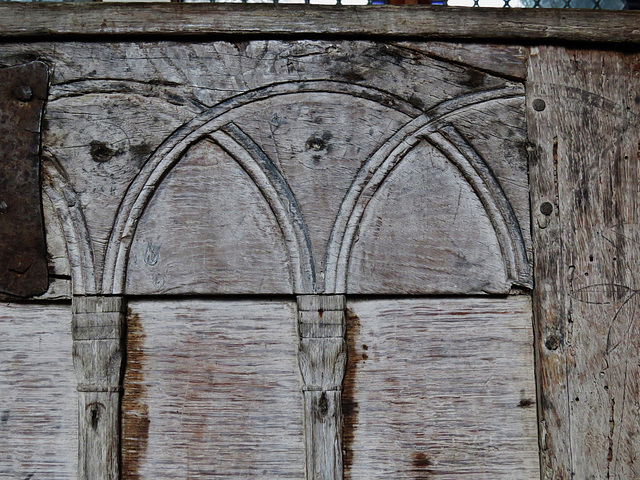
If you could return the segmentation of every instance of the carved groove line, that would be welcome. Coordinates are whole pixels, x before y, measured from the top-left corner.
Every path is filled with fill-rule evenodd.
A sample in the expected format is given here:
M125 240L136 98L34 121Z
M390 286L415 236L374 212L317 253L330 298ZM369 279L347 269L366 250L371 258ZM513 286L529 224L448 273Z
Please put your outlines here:
M253 140L234 124L230 123L210 136L219 146L229 153L251 178L269 205L277 220L283 234L291 262L292 276L295 288L310 291L315 290L315 271L310 240L300 208L288 184L278 169Z
M50 200L64 232L67 255L70 264L72 276L72 294L95 294L97 290L93 253L87 226L77 195L56 164L55 160L43 158L41 165L44 192Z
M275 96L292 95L300 95L303 101L305 94L323 92L353 96L373 101L411 116L419 114L419 110L394 96L376 89L340 82L326 81L315 81L291 82L272 85L237 96L223 102L190 121L167 138L150 157L129 187L119 208L106 249L102 286L105 293L120 294L124 291L129 251L138 222L156 188L167 174L180 160L187 149L202 138L230 123L234 117L261 101L265 101ZM313 283L313 279L306 279L307 283ZM299 274L304 276L305 272Z
M346 293L348 270L351 251L363 215L370 201L391 171L404 159L407 153L421 141L446 126L446 119L449 115L479 104L523 95L522 88L507 87L463 96L442 103L409 122L381 146L364 164L358 173L343 202L333 228L327 249L325 293ZM483 183L483 178L477 178L471 185L479 196L483 184L491 191L491 195L484 195L488 202L482 205L493 205L487 211L494 226L500 225L496 232L503 254L507 256L508 276L524 285L530 285L530 273L525 248L515 215L507 218L503 215L496 216L496 212L512 212L510 205L499 185L482 159L476 154L474 161L482 171L487 183ZM469 162L463 155L446 157L462 172L460 161ZM465 168L473 178L478 177L478 173ZM468 145L461 148L466 152L474 150ZM504 224L514 221L512 228ZM495 202L500 203L498 207L494 206Z
M518 221L513 210L500 185L488 166L479 155L453 126L444 126L440 131L425 136L426 140L441 151L460 171L478 196L487 213L498 238L509 281L522 286L533 287L531 280L532 275Z

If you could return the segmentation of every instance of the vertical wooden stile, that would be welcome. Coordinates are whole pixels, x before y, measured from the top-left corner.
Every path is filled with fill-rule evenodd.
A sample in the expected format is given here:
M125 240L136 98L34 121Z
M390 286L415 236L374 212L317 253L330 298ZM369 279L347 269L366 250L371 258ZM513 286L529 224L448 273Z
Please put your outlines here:
M640 210L638 206L640 143L640 55L612 51L572 50L560 47L540 47L531 49L527 90L527 111L531 156L530 172L536 285L534 293L537 338L540 439L543 479L588 478L625 479L640 478L640 467L636 460L640 454L637 432L640 415L637 402L640 386L640 323L637 319L640 254Z
M99 296L93 297L75 296L72 303L73 313L72 327L73 333L73 357L78 383L78 480L118 480L120 476L120 405L124 336L126 328L124 311L125 303L123 297L109 297Z
M347 357L345 337L346 329L345 307L346 303L344 295L299 295L297 299L299 320L298 324L300 339L299 362L304 384L303 388L305 421L306 463L306 480L341 480L343 471L342 452L342 383L345 373Z

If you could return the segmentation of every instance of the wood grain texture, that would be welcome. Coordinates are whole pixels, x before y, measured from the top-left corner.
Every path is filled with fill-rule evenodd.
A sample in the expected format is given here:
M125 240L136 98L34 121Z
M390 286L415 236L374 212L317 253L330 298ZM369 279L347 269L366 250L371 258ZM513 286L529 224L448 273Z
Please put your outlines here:
M70 258L74 271L74 294L94 294L100 291L105 249L120 199L152 150L183 121L193 116L193 110L187 107L180 108L161 99L136 95L94 93L90 90L71 96L62 96L48 103L46 120L47 128L43 140L46 159L45 171L46 191L56 208L56 214L62 219L68 217L76 234L67 233L67 242Z
M5 61L31 56L36 48L56 66L45 120L43 185L54 214L64 236L75 294L108 294L345 293L445 293L508 292L512 285L531 286L527 172L524 151L523 87L501 68L519 62L518 49L486 45L477 51L496 53L469 65L470 52L452 60L442 43L405 43L397 45L364 41L318 41L300 40L197 43L63 43L52 49L45 44L11 45L4 54ZM448 249L419 217L385 211L377 192L390 172L425 141L434 146L433 156L444 155L453 168L446 191L435 193L445 208L429 210L433 220L446 228L456 213L450 209L465 189L467 200L480 206L477 217L486 219L481 238L466 243L462 238L449 257L429 253L431 247ZM377 287L366 280L379 265L367 263L371 249L359 250L381 221L390 231L406 238L395 273ZM458 271L458 280L443 283L429 277L434 272ZM427 187L416 178L414 208ZM392 193L399 203L391 208L410 210L399 202L404 193L396 188ZM488 121L494 126L490 135L483 127ZM358 257L349 266L353 246ZM486 258L494 263L488 268L479 260ZM385 244L395 248L393 237Z
M527 296L516 296L505 299L494 298L353 300L348 303L347 334L349 361L343 392L345 468L345 479L428 479L441 477L451 479L507 479L534 480L539 478L536 425L534 369L532 343L531 302Z
M342 480L343 468L342 439L342 427L343 421L341 405L342 386L347 360L345 337L345 310L346 298L342 295L315 296L305 295L297 298L300 341L298 357L303 381L305 440L306 446L306 480Z
M72 308L73 361L78 381L78 480L120 480L120 405L125 324L124 311L126 304L122 297L97 297L73 296Z
M179 167L172 171L150 203L138 226L132 246L128 269L127 292L131 294L160 293L230 293L260 291L292 293L292 284L287 252L282 233L269 206L252 180L232 156L210 139L196 145L187 152Z
M410 49L414 49L439 59L474 67L492 74L519 80L525 80L527 76L527 70L528 48L520 45L509 45L474 43L446 42L431 41L429 42L398 42L394 44Z
M425 142L411 151L391 174L370 202L361 222L357 241L350 256L348 284L347 291L355 293L419 293L427 289L433 293L463 290L469 293L503 292L511 287L504 282L506 277L499 243L492 225L475 193L456 168L434 147Z
M302 479L305 470L302 387L297 358L296 303L286 301L178 300L143 301L131 299L128 319L129 333L123 404L123 479L278 478Z
M45 128L45 189L63 228L76 294L103 292L143 294L164 293L302 293L346 291L346 263L360 216L348 213L360 189L381 163L365 162L375 156L383 163L394 138L402 141L402 128L418 117L433 129L454 125L494 172L517 219L527 249L528 216L525 159L518 147L523 131L512 118L521 103L522 87L503 77L517 78L500 67L519 63L518 50L497 46L478 47L480 51L496 53L470 65L459 58L449 60L443 43L409 43L398 45L360 41L320 41L298 40L201 43L148 42L100 43L69 42L55 46L43 43L8 45L1 56L6 63L36 56L55 64ZM222 182L208 182L206 173L216 175L214 150L200 157L198 180L192 180L190 148L207 136L237 162L258 188L249 204L236 204L221 191ZM254 211L248 224L232 228L236 236L217 235L215 250L203 223L227 225L233 211L249 205ZM193 242L176 233L179 210L160 206L162 195L183 208L195 222ZM268 251L249 240L245 246L257 259L250 266L238 260L240 251L233 238L254 238L262 233L268 239ZM493 123L500 117L496 137L477 135L478 124L473 118L490 118ZM283 239L292 269L272 276ZM261 195L274 213L281 236L267 216L258 220L256 213L265 209ZM340 204L356 177L358 181L346 209ZM508 276L525 285L531 282L519 274L510 268ZM185 248L165 248L177 236ZM244 267L261 274L243 276ZM327 262L336 264L326 279ZM203 270L199 258L212 259ZM134 276L126 281L127 264ZM150 200L153 214L145 213Z
M77 403L76 382L71 353L72 343L70 332L71 312L68 304L13 304L1 303L0 308L0 336L2 340L0 351L0 478L12 479L39 478L73 480L77 479Z
M640 419L637 402L640 385L638 326L636 308L638 248L638 161L640 157L640 57L636 54L541 47L531 51L528 103L532 157L532 180L537 183L532 195L536 252L536 321L539 329L537 343L540 367L541 415L541 437L543 478L635 478L640 476L638 430Z
M96 36L135 35L189 36L198 35L265 35L297 36L304 35L367 36L457 39L562 42L597 42L640 43L639 16L636 12L606 12L503 9L474 9L450 7L446 9L436 7L412 6L397 8L393 6L360 7L277 5L182 5L178 4L132 5L123 6L106 4L86 4L2 5L0 9L0 32L4 38L39 37L50 35Z

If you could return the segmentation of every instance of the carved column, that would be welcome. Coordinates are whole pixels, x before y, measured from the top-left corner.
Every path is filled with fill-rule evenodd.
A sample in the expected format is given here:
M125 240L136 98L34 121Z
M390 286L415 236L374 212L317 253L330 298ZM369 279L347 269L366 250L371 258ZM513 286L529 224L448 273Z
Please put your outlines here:
M125 300L121 297L79 297L73 297L73 357L78 383L79 400L78 407L78 480L119 480L120 471L120 398L125 327Z
M343 475L342 454L342 424L341 391L346 366L345 319L345 295L302 295L297 297L299 321L300 346L299 353L299 363L304 383L303 391L305 407L306 471L306 480L341 480Z

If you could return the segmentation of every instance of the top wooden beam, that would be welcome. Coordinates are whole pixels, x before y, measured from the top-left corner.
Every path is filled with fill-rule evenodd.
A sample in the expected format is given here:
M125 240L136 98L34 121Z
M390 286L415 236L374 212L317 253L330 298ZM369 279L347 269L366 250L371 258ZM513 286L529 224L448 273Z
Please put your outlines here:
M46 37L50 40L73 37L93 37L106 40L122 36L157 36L162 37L199 36L308 37L369 37L474 40L528 43L593 43L640 44L640 11L602 11L559 9L529 9L402 6L365 6L359 7L302 5L141 3L0 3L0 39L9 40Z

